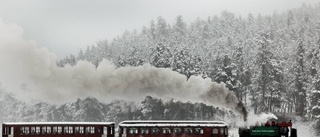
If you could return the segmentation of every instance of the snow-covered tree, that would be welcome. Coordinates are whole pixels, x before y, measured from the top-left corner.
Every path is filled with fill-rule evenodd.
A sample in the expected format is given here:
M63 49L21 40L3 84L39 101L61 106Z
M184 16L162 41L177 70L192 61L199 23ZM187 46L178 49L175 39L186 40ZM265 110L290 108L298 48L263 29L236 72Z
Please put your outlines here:
M234 61L237 67L237 72L239 83L240 84L238 88L237 87L238 97L240 101L244 101L244 103L246 103L248 86L251 84L252 84L251 79L251 75L252 75L250 70L249 69L246 65L243 55L243 49L242 47L238 47L236 51L233 56Z
M150 64L156 67L161 68L170 68L171 66L172 55L170 50L169 47L164 45L165 44L159 43L158 43L156 47L153 50L153 51L150 56Z
M295 77L295 91L294 91L296 96L295 97L295 101L296 105L295 110L296 108L296 113L300 116L304 116L306 113L306 106L307 104L306 99L307 95L305 80L306 82L305 71L305 51L303 41L299 41L296 54L297 54L296 58Z
M176 71L187 76L187 80L188 79L193 75L197 75L201 74L201 69L202 59L198 56L196 56L192 55L190 51L185 48L184 49L176 51L174 51L173 59L172 64L172 70Z
M240 88L241 86L238 69L236 65L229 56L225 55L218 64L220 64L217 71L216 70L216 75L213 77L215 78L214 80L219 83L221 82L225 83L227 88L235 93L238 98L240 98L241 90Z
M148 120L162 120L164 117L164 105L161 99L154 98L150 96L147 96L143 102L142 100L140 107L139 105L139 109L143 115L143 119Z
M187 26L186 24L183 20L181 15L177 17L176 20L175 24L173 26L174 35L175 39L174 37L175 44L181 44L179 43L183 42L185 36L187 32Z
M165 19L160 16L157 19L156 29L156 33L158 37L159 42L166 42L167 40L168 35L169 37L169 29Z
M271 51L271 48L269 36L266 34L262 34L260 39L257 43L260 45L259 50L257 54L257 58L256 63L258 67L259 71L257 73L257 78L256 82L257 86L255 90L256 91L251 91L252 97L253 106L255 111L255 113L264 112L268 112L272 111L275 107L280 107L280 95L281 89L282 75L281 67L279 66L279 62Z

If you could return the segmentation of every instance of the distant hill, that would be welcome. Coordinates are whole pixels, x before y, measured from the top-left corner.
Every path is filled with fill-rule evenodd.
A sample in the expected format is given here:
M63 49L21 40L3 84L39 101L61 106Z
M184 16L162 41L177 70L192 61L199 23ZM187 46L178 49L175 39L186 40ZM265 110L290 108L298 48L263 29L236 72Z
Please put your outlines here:
M55 105L41 102L31 105L18 100L4 92L0 92L0 113L1 117L0 121L5 122L17 122L22 121L26 122L37 121L85 121L89 122L110 121L118 123L125 120L146 120L150 119L157 120L222 120L226 118L234 118L235 114L227 110L216 107L208 106L202 103L186 103L172 100L164 103L162 100L148 96L142 101L140 103L136 102L129 102L121 100L115 100L108 104L99 102L97 99L90 97L83 99L79 99L75 102L59 105Z

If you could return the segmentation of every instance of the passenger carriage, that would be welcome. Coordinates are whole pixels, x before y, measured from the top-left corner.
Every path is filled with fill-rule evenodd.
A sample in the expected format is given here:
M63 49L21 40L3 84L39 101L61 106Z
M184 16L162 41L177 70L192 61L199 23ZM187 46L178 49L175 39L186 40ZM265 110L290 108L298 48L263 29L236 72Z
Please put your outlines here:
M71 137L69 136L76 137L114 137L115 131L115 127L114 129L115 123L113 122L6 122L2 124L2 137L52 137L50 136L59 137Z
M119 137L227 137L228 135L228 126L225 122L219 121L124 121L119 124Z

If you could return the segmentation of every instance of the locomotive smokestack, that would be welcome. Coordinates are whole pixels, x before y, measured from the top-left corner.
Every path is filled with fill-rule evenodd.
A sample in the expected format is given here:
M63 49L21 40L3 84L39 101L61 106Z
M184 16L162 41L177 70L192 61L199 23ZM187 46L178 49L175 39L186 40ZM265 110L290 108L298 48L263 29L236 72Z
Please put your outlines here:
M247 121L247 117L248 113L244 105L240 100L239 103L238 103L236 108L238 112L239 111L241 115L242 113L244 121L246 122Z

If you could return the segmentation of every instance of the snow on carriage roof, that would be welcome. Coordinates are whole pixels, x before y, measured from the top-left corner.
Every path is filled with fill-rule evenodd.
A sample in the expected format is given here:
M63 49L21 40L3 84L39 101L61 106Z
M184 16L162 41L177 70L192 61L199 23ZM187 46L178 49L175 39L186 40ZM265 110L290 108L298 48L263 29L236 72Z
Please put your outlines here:
M190 126L191 127L223 127L228 126L228 124L222 121L152 121L146 120L148 121L124 121L119 124L119 126L126 127L152 127L156 126L161 127L169 126L184 127Z
M108 125L115 124L114 122L3 122L4 125Z

